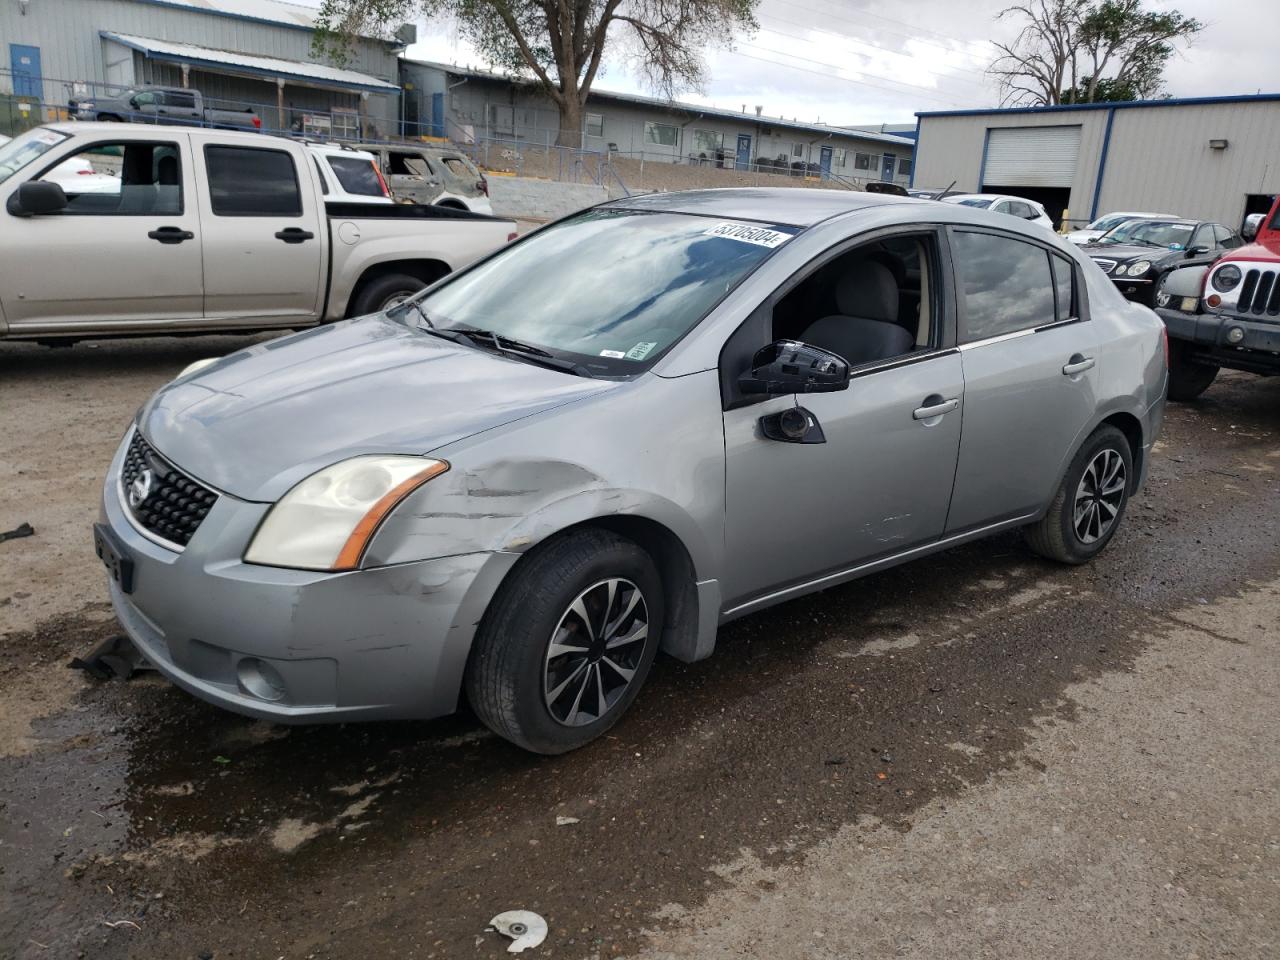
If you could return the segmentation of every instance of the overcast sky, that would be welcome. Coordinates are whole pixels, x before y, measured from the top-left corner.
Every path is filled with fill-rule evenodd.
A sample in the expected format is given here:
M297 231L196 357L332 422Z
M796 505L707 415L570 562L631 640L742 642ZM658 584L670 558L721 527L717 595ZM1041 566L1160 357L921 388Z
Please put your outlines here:
M731 109L763 107L765 114L838 124L913 122L916 111L995 105L998 94L983 73L992 56L991 40L1016 32L994 18L1011 0L762 0L758 9L759 33L736 40L734 51L708 50L708 82L703 91L683 91L680 100ZM1274 55L1278 0L1148 0L1151 7L1179 10L1208 24L1195 45L1171 62L1167 75L1167 92L1175 96L1201 96L1280 91L1280 58ZM420 41L408 50L412 57L480 67L486 65L446 26L419 25ZM627 69L625 58L613 58L597 81L596 88L651 95Z

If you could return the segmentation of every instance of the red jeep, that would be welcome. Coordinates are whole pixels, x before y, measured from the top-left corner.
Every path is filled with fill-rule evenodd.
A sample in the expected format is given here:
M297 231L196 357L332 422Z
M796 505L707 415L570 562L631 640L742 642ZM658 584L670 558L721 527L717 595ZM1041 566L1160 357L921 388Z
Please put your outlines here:
M1209 267L1190 267L1171 273L1158 297L1157 311L1167 326L1170 343L1170 400L1192 400L1210 385L1221 367L1268 375L1280 374L1280 196L1269 213L1261 218L1256 235L1248 245L1231 250ZM1244 234L1247 238L1251 224L1247 224Z

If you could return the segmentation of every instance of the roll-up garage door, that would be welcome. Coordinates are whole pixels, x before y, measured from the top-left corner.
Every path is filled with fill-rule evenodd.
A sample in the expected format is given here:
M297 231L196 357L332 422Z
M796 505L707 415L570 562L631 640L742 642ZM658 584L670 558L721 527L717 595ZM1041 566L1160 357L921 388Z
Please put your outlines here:
M986 156L982 183L1007 187L1016 186L1035 187L1072 187L1080 146L1081 126L1046 126L1024 128L994 128L988 130Z

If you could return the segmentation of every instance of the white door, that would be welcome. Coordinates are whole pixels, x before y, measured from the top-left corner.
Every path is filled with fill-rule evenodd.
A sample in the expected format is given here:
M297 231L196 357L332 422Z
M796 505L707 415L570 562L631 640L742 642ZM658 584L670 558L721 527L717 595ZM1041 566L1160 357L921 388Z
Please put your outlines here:
M181 133L155 140L105 139L42 166L32 178L57 182L68 196L67 208L58 213L27 217L5 216L5 254L0 260L0 288L5 291L4 310L13 333L43 331L61 333L110 327L142 328L151 323L187 320L198 323L202 314L201 224L187 137Z
M1072 188L1080 149L1081 127L1077 125L1016 128L993 128L988 131L981 189L1012 186Z
M211 142L202 144L196 158L206 213L203 219L204 317L232 322L305 322L317 319L322 308L325 283L323 232L328 226L311 187L310 169L299 170L295 153L284 149Z

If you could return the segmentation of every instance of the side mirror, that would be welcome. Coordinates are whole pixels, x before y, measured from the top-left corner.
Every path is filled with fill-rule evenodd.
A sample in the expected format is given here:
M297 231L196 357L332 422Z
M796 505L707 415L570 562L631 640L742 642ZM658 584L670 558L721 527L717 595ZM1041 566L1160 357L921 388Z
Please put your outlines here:
M1190 258L1198 256L1202 256L1210 253L1211 249L1208 245L1196 245L1186 250L1186 257Z
M845 359L827 350L797 341L779 340L761 349L754 355L750 371L743 374L738 380L739 389L746 394L784 395L795 393L833 392L846 389L849 384L849 364Z
M1245 221L1240 232L1241 237L1247 242L1255 241L1266 215L1258 213L1248 215Z
M11 195L7 203L7 209L10 214L20 217L26 217L56 213L64 209L69 202L60 184L44 181L29 181L20 185L17 191Z

